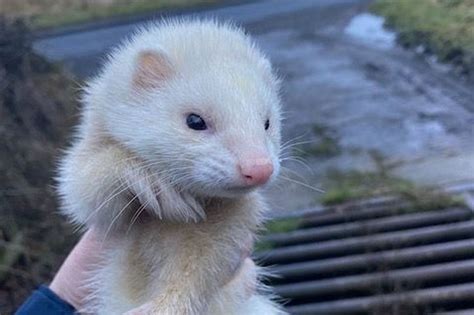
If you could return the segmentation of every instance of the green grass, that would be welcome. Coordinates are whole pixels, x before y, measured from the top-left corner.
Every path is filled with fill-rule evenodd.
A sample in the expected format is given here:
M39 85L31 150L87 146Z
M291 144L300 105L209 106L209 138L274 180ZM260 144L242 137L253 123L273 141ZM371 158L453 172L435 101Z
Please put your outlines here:
M321 200L324 205L333 205L343 203L349 201L371 197L382 194L390 193L396 191L406 191L412 189L413 185L410 182L400 178L389 176L382 172L370 172L354 171L344 172L333 170L328 172L326 185L327 189Z
M473 75L474 69L474 1L470 0L376 0L372 7L374 12L385 17L387 25L395 29L399 34L399 42L404 45L410 47L422 45L431 53L436 54L441 61L450 62L459 66L465 73Z
M292 231L297 229L301 223L301 219L297 218L287 218L283 219L279 219L268 221L265 225L262 236L277 233L283 233ZM260 240L255 243L254 248L255 252L272 249L273 245L269 242L262 240Z
M287 218L285 219L280 219L269 221L265 226L265 228L266 234L281 233L292 231L298 228L299 224L300 224L301 220L297 218Z
M394 195L400 197L400 199L409 202L410 206L405 209L400 209L401 212L408 211L424 211L464 205L463 199L442 192L435 188L419 186L409 181L389 175L383 172L368 172L352 171L348 172L332 171L329 175L328 189L323 197L321 202L326 205L336 205L351 201L358 200L383 195Z
M17 261L25 250L22 245L24 240L24 236L21 232L17 232L11 241L7 242L3 242L0 238L0 283L4 281L6 277L8 272Z
M407 211L425 211L438 209L442 209L452 207L461 207L465 206L465 202L461 197L455 196L450 195L439 190L435 188L427 187L416 187L415 185L412 189L400 191L396 193L404 200L410 202L411 207L404 209Z
M0 190L0 314L12 314L39 283L45 283L51 280L60 263L77 238L72 232L72 228L57 212L57 197L54 192L52 179L61 147L65 148L69 140L71 127L77 119L77 84L71 76L61 70L59 66L50 63L34 53L30 40L31 36L25 26L19 21L8 21L0 16L0 69L1 76L0 111L0 150L2 154L0 166L0 182L2 186Z
M395 165L391 165L383 154L375 150L368 151L376 167L375 171L359 171L355 170L349 171L329 170L326 175L326 192L319 201L325 205L334 205L356 200L364 199L384 195L394 195L399 197L403 200L408 201L411 205L410 209L414 211L418 211L442 208L454 206L463 205L463 200L444 193L435 188L431 187L420 186L408 180L392 175L392 170Z
M34 29L42 29L82 23L106 18L140 14L165 9L208 4L217 2L219 0L106 0L108 1L99 0L94 2L83 0L72 1L68 0L52 1L54 0L0 0L0 13L13 17L21 16L26 18Z

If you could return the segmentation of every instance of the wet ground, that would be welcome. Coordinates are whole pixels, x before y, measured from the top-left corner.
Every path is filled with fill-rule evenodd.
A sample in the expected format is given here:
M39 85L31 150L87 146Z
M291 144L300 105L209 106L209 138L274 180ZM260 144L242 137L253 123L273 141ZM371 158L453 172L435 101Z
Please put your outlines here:
M373 156L379 157L392 173L418 183L434 185L474 179L474 93L471 86L454 75L447 66L439 65L413 52L403 50L394 43L395 35L382 29L383 20L366 13L367 1L262 1L237 7L230 7L212 11L212 15L235 19L245 26L272 60L284 79L283 91L286 113L284 140L311 141L298 147L306 152L302 154L306 165L293 161L286 161L285 166L301 174L301 179L290 173L284 175L316 187L323 186L325 177L329 169L373 171L378 167ZM133 29L133 25L126 24L82 33L66 34L37 42L37 48L52 59L61 60L79 75L85 77L93 73L104 51ZM296 209L308 207L318 202L314 190L283 180L267 192L275 209Z

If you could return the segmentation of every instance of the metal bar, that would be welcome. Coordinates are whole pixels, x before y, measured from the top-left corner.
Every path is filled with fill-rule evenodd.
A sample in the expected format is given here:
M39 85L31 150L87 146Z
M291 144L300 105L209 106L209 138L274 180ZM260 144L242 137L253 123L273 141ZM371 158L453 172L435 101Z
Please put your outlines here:
M364 314L376 311L387 309L394 305L398 305L418 307L422 305L441 305L444 303L452 303L466 301L474 299L474 282L468 284L456 285L427 289L375 296L369 297L340 300L331 302L315 303L288 307L287 310L294 315L305 315L330 314L334 315L341 314Z
M353 276L341 277L332 279L301 282L293 284L279 285L274 287L276 294L285 298L315 298L319 296L334 294L341 298L346 294L353 292L365 292L369 294L373 293L373 290L381 285L392 288L395 287L409 287L415 285L425 284L428 282L453 280L471 276L474 276L474 260L467 260L412 268L393 270Z
M472 217L471 210L458 208L448 210L413 213L392 217L376 219L359 222L355 222L331 226L327 226L304 229L285 233L272 234L262 238L263 241L272 243L275 246L286 246L301 243L314 242L340 238L345 238L364 235L374 233L386 232L398 230L416 228L424 226L455 222L459 221L466 220Z
M461 309L445 312L447 311L438 312L433 315L473 315L474 313L474 309L472 308L470 309Z
M403 213L402 209L409 209L410 204L406 202L400 201L395 209L394 205L388 206L378 206L370 208L365 208L356 210L353 208L335 208L330 211L326 211L303 217L301 228L306 228L329 225L338 224L361 220L365 220L396 215Z
M352 274L381 266L393 268L398 268L406 266L411 266L424 265L430 263L436 263L454 259L459 259L474 258L474 239L464 240L405 249L388 251L369 254L354 255L322 260L276 266L270 268L270 272L280 277L274 279L273 282L278 282L316 278L325 278L336 275L345 274Z
M440 226L426 227L405 231L400 231L353 238L301 245L297 245L279 248L263 252L256 258L266 264L275 264L325 258L339 256L343 256L365 252L371 252L397 248L421 245L437 242L445 242L474 236L474 221L467 221L469 222L453 223Z
M376 197L364 200L349 202L344 204L331 206L322 206L309 208L307 209L292 211L284 213L279 213L272 218L289 218L300 217L309 218L316 217L328 214L332 214L343 211L351 211L349 212L358 211L364 209L385 208L397 206L398 207L400 206L401 202L406 203L405 201L401 201L400 198L393 196L384 196L380 197Z

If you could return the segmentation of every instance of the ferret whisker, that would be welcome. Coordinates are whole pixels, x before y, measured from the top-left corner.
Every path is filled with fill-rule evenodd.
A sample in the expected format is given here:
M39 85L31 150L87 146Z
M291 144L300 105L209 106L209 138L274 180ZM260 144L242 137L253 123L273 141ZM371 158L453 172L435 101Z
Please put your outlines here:
M286 183L280 182L276 182L276 183L272 185L274 185L276 190L281 191L285 189L287 189L287 187Z
M306 141L302 141L294 143L289 144L281 149L283 151L288 150L293 148L293 149L298 146L300 146L306 144L310 144L317 143L317 140L308 140Z
M109 202L114 198L118 196L122 193L129 189L135 184L146 179L139 179L135 182L130 184L123 182L115 189L111 192L110 196L105 199L98 207L89 214L86 220L89 220L96 214ZM135 171L139 171L154 165L160 164L161 163L158 161L148 163L144 163L133 169ZM187 166L183 167L177 167L166 171L169 173L171 173L178 170L181 171L188 169L192 169L192 166ZM154 173L151 175L159 176L163 173L165 173L165 171L158 173ZM167 178L160 178L165 181L169 178L173 177L173 174L167 176ZM121 181L120 177L117 181Z
M281 144L282 149L283 148L287 145L291 143L292 143L292 141L298 140L304 137L304 134L297 136L288 140Z
M147 206L149 205L150 201L147 201L147 202L139 207L133 216L130 223L128 228L127 229L126 233L127 235L130 231L133 225L138 219L141 214L145 211Z
M90 220L94 215L98 213L106 204L119 195L129 189L134 185L141 181L147 179L140 178L134 182L132 183L126 183L122 178L118 178L115 183L120 182L121 182L110 194L102 203L87 216L86 221ZM147 165L141 165L143 166L134 169L134 171L140 170L144 168L144 166L149 166ZM154 163L149 163L152 164Z
M281 166L281 169L284 171L289 172L294 175L295 175L300 178L300 179L305 180L304 176L303 176L297 172L287 167Z
M312 174L314 174L314 171L305 160L294 156L290 157L287 157L279 161L282 163L286 161L291 161L296 162L303 166Z
M103 246L108 236L108 234L111 230L114 224L118 219L126 210L133 202L135 200L138 198L139 194L137 194L132 198L127 203L118 213L112 220L107 229L102 240L102 242L101 249Z
M315 187L300 181L296 180L280 175L281 178L290 182L301 185L302 186L317 192L320 193L325 193L325 191L323 189Z
M126 191L130 187L124 182L123 182L115 188L104 201L100 202L102 203L88 215L85 220L86 222L88 221L96 214L108 203L113 199L118 196L122 193ZM121 181L120 177L116 182Z
M294 137L289 139L290 140L285 141L281 146L283 148L295 142L296 141L300 141L298 140L302 139L307 136L309 132L307 131L306 131L300 135Z
M299 154L302 155L306 154L306 151L302 149L298 148L293 148L293 152L294 151Z

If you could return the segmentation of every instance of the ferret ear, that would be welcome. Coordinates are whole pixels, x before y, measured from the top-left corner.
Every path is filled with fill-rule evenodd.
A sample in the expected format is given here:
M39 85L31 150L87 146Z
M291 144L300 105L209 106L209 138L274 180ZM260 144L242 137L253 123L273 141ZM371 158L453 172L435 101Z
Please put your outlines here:
M133 79L133 86L138 89L150 89L162 87L164 81L170 78L174 73L174 69L168 57L163 52L152 50L145 50L140 52L137 58L136 67Z

